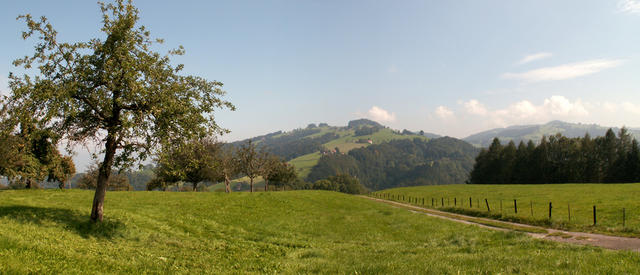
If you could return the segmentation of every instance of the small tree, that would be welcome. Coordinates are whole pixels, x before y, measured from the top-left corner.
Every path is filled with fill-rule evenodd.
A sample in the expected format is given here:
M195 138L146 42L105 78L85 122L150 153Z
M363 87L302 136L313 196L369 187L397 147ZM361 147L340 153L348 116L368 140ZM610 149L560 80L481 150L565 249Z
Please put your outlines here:
M278 161L275 166L275 172L269 176L269 180L275 184L276 188L279 186L283 187L291 184L297 180L297 174L294 166L283 161Z
M109 178L107 185L107 190L114 191L134 191L133 187L129 183L128 179L125 174L117 173L113 173ZM87 189L94 190L97 188L98 180L98 165L94 164L95 165L91 165L87 172L81 177L78 183L78 188L83 189Z
M144 26L137 26L139 12L130 1L118 0L111 4L99 3L102 13L104 39L92 39L87 42L62 43L57 40L57 33L44 16L35 21L29 14L18 17L26 22L27 30L21 35L25 40L35 34L40 38L33 55L15 60L12 64L26 69L37 68L38 74L34 76L26 75L19 77L11 73L9 84L12 94L7 102L18 117L35 110L33 117L41 124L69 142L67 148L73 148L74 144L92 141L98 142L102 148L103 157L98 170L97 186L92 206L91 221L102 221L104 200L112 167L128 167L135 159L144 160L149 156L157 144L180 143L190 139L226 132L215 123L213 112L217 108L235 109L232 104L219 98L226 93L221 89L222 83L193 76L180 75L183 65L172 66L170 56L185 54L182 46L164 56L151 50L153 44L163 40L151 38L150 33Z
M259 176L262 164L262 159L260 158L260 154L250 139L238 149L238 156L240 163L240 171L247 176L250 180L250 192L254 191L253 185L255 177Z
M75 164L70 156L65 156L57 159L53 165L49 168L48 181L53 182L58 182L60 189L63 189L65 185L71 178L76 172Z
M218 167L217 171L218 175L218 181L224 181L225 185L225 192L230 194L231 190L230 183L232 178L237 175L240 171L241 164L239 159L237 158L235 148L232 146L225 145L221 145L219 150L216 152L215 157Z
M161 151L157 160L158 164L156 177L162 182L166 183L187 182L192 184L192 190L197 192L198 184L205 181L217 182L219 178L218 170L219 172L219 164L214 157L220 149L220 145L212 139L205 138L195 140L182 144L166 144Z
M260 160L260 166L259 173L262 177L265 182L264 191L268 191L269 181L273 180L277 180L279 166L281 163L280 159L276 156L269 153L265 151L261 153Z

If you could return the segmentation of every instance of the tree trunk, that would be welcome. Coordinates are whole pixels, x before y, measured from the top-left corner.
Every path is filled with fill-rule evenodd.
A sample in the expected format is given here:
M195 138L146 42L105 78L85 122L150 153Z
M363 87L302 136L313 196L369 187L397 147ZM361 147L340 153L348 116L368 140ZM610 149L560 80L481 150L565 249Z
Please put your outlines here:
M197 183L193 183L193 191L196 192L197 192Z
M65 183L61 182L59 184L59 189L62 189L60 190L64 189L64 184Z
M25 182L26 186L24 187L27 189L31 189L31 180L29 179L28 178Z
M250 178L250 191L252 194L254 189L253 186L253 178Z
M111 132L107 136L104 159L99 169L96 190L94 197L91 215L91 222L103 222L103 206L106 193L108 180L111 173L112 166L117 146L116 138Z
M269 191L268 190L268 181L269 180L265 179L265 192Z
M231 191L230 185L230 181L228 177L228 176L225 175L225 191L226 193L230 193Z

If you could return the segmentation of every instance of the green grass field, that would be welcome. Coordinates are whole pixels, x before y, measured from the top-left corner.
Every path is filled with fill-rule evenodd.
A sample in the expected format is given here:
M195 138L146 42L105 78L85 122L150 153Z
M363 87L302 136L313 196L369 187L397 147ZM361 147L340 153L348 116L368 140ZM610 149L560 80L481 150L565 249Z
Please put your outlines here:
M439 208L445 208L449 211L481 216L489 216L499 219L517 221L537 225L541 225L563 229L604 233L618 235L640 237L640 184L550 184L548 185L447 185L398 188L380 191L379 193L393 194L397 200L402 200L402 194L407 201L410 197L419 199L417 203L421 205L424 197L426 206L431 207L432 197ZM593 205L596 205L596 226L593 226ZM550 201L552 205L552 218L548 218ZM518 213L514 209L514 199L517 199ZM491 212L487 211L485 199L487 199ZM625 225L623 228L623 207L625 212ZM469 207L469 197L472 197L472 207ZM454 198L456 199L458 205L454 207ZM445 206L441 205L444 198ZM502 202L502 212L500 207Z
M411 274L548 273L617 274L640 270L640 255L632 252L619 252L590 247L574 246L533 239L523 234L494 231L429 217L350 195L320 191L264 192L251 194L245 192L228 194L211 192L200 193L138 192L111 192L106 195L105 223L98 226L88 223L88 215L93 193L89 191L28 190L0 192L0 273L242 273L246 273Z
M304 155L289 161L290 164L294 165L299 178L305 179L311 171L312 167L316 165L321 156L320 152L315 152L310 154Z

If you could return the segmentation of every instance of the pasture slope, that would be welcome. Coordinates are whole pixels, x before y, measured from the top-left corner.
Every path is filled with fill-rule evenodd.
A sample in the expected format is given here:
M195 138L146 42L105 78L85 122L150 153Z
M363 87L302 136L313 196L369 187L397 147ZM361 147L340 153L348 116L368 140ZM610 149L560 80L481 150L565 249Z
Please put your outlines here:
M247 193L243 192L228 194L223 193L111 192L107 194L105 223L97 226L88 222L89 207L93 193L89 191L27 190L25 191L0 191L0 273L213 273L251 273L406 274L427 273L434 274L539 273L620 274L640 270L640 255L634 252L612 251L591 247L570 245L534 239L520 233L494 231L417 214L359 197L324 191L304 191Z
M451 185L429 186L395 188L376 192L397 201L408 201L411 196L414 204L421 205L424 197L426 207L438 208L445 211L542 226L565 230L601 233L621 236L640 237L640 184L547 184L543 185ZM596 206L596 225L593 224L593 206ZM549 203L552 207L551 219L549 219ZM490 211L486 211L488 202ZM469 202L471 197L471 207Z

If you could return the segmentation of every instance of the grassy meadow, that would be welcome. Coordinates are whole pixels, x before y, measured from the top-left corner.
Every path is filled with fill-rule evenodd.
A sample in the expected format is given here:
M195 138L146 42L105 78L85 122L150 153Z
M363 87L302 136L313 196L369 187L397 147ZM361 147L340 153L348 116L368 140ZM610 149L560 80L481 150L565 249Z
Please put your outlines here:
M548 184L544 185L445 185L396 188L377 192L391 195L397 200L402 200L402 195L407 202L409 197L418 199L417 204L421 205L424 197L426 206L432 207L432 197L434 201L434 208L443 208L448 211L481 216L488 216L498 219L517 221L531 224L548 226L563 229L605 233L609 234L640 237L640 184ZM593 226L593 205L596 205L596 225ZM549 202L552 202L552 216L549 220ZM514 208L514 198L517 202L518 214ZM470 196L472 200L472 207L468 206ZM623 228L623 209L624 207L625 223ZM487 211L486 198L491 212ZM454 207L454 197L456 202Z
M422 273L441 274L516 273L623 273L640 269L640 255L632 252L609 251L598 248L575 246L533 239L521 233L500 232L433 218L362 198L333 192L305 191L254 193L241 192L229 194L210 192L109 192L106 199L104 224L98 225L89 224L88 217L93 193L89 191L23 190L24 191L0 191L0 273L243 273L274 273L385 274L391 273L408 274Z

